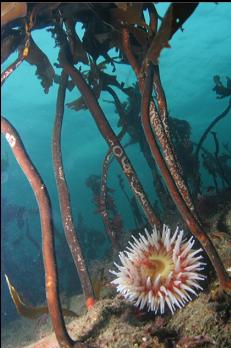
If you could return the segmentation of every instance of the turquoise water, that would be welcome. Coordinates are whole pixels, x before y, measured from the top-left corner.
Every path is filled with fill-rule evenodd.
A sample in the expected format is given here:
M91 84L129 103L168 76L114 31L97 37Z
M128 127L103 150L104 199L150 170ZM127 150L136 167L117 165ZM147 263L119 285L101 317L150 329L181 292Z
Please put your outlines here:
M170 116L189 121L192 129L192 138L196 143L204 131L216 116L220 114L227 106L229 98L216 99L213 80L213 75L220 75L223 82L230 75L231 49L231 37L230 28L231 18L230 3L201 3L193 14L183 26L184 32L178 31L170 41L171 48L163 50L160 57L160 71L163 86L166 94ZM27 151L44 180L51 198L55 225L61 234L62 229L52 163L51 140L58 86L55 83L45 95L39 81L35 75L35 67L23 62L7 81L2 90L2 113L13 125L18 130ZM2 183L2 197L7 199L7 204L25 208L24 225L20 227L14 213L4 226L3 253L4 272L8 272L17 289L21 290L25 300L35 304L44 301L45 297L43 286L43 268L41 254L35 245L28 240L25 220L28 220L29 231L37 242L41 243L40 223L35 199L32 190L13 156L6 142L2 136L2 156L8 158L7 178ZM92 227L97 230L99 243L84 251L90 259L103 258L109 249L109 245L100 215L95 213L96 208L92 200L92 192L84 183L91 174L101 175L102 163L108 147L98 130L94 121L88 111L82 110L78 112L66 108L62 133L62 145L65 173L69 188L75 224L79 223L78 216L81 214L90 235ZM122 194L119 187L117 175L122 173L117 161L113 161L110 170L108 185L115 190L115 201L122 218L125 231L135 227L129 204ZM156 197L150 170L136 143L126 148L127 153L133 164L151 202L155 201ZM61 288L68 289L69 293L81 292L80 284L66 246L61 248L58 241L58 260L63 277ZM33 31L32 35L35 42L46 54L53 65L57 61L58 48L54 48L54 40L45 29ZM101 92L100 103L114 131L118 133L120 129L117 125L118 117L113 104L106 102L113 99L105 92ZM4 319L13 319L17 315L2 277L1 295ZM231 123L230 114L215 127L220 144L230 143ZM118 65L116 72L118 80L123 82L129 87L135 80L134 74L127 65ZM72 92L67 91L66 103L73 101L80 95L75 87ZM213 153L215 148L212 136L208 136L204 146ZM207 186L212 185L212 178L203 170L203 178ZM160 14L164 13L168 4L157 4ZM16 57L15 53L3 65L4 70ZM124 184L128 195L133 196L124 176ZM128 143L129 135L123 138L122 144ZM122 102L127 99L121 93ZM65 273L73 275L71 279ZM60 69L55 71L60 75ZM77 30L81 32L81 25Z

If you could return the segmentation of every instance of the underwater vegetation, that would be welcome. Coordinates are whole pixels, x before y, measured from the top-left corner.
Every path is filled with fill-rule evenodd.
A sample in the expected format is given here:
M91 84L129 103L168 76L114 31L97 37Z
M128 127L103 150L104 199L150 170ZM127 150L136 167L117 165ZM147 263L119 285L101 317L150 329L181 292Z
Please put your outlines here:
M196 144L191 140L191 127L188 121L180 120L170 114L161 78L159 63L161 51L170 47L172 37L195 12L199 3L171 3L163 17L159 16L155 3L14 3L2 2L1 7L2 64L16 51L19 57L1 73L1 86L14 76L14 72L24 61L36 67L36 75L47 94L53 83L58 84L55 119L52 137L52 147L53 165L64 233L79 277L87 308L90 312L97 304L99 284L91 279L82 245L91 241L87 239L83 243L79 230L84 224L79 215L79 227L74 225L71 201L62 158L61 137L65 107L78 111L88 109L108 147L102 166L101 177L93 173L86 181L86 186L91 190L96 211L102 218L108 238L114 251L118 252L123 243L124 233L123 222L114 197L115 190L108 185L109 171L112 161L117 161L124 176L118 175L118 181L121 191L128 202L138 230L146 231L136 235L125 251L119 254L122 266L115 263L118 270L111 271L117 278L111 282L117 286L117 290L138 307L163 314L167 307L173 313L187 304L201 287L200 282L207 278L201 272L206 264L200 259L207 258L214 270L219 284L214 296L221 298L231 291L231 279L206 229L204 215L212 214L219 198L231 197L231 169L229 163L231 156L230 144L221 144L213 127L231 112L231 92L230 77L226 78L226 85L217 74L213 77L214 91L218 99L227 98L228 104L225 110L213 120ZM50 198L42 177L29 155L17 130L4 115L1 119L1 131L18 163L31 186L38 204L42 236L42 249L44 266L47 307L33 309L25 304L6 275L7 283L12 297L20 314L26 313L32 317L39 313L49 313L59 348L89 347L80 340L75 341L70 337L63 316L68 312L61 308L55 248L54 243L55 232L53 222ZM141 153L151 171L158 201L151 202L125 149L133 144L138 144ZM48 58L33 39L33 31L45 28L50 32L58 51L56 67L62 70L58 76ZM102 91L108 92L112 98L118 118L119 134L115 134L99 102ZM118 81L115 74L121 63L132 67L136 77L136 83L128 87ZM178 214L188 233L185 241L183 230L172 232L165 224L165 215ZM200 173L202 167L212 178L214 184L204 191ZM80 90L81 97L65 105L67 90ZM212 136L216 151L212 154L203 145L207 135ZM81 40L75 25L80 22L86 30ZM123 183L125 177L134 197L128 196ZM1 159L3 172L9 167L7 157ZM131 140L124 147L121 140L128 134ZM127 102L121 102L119 91L127 96ZM109 52L114 47L118 55L113 58ZM103 71L108 67L112 68L112 75ZM6 199L4 205L10 215L10 209ZM192 248L196 240L202 247ZM87 68L77 68L78 63L83 63ZM148 13L150 21L145 20L144 11ZM103 57L103 62L97 63L98 57ZM24 224L17 214L18 224ZM206 337L197 338L200 344Z

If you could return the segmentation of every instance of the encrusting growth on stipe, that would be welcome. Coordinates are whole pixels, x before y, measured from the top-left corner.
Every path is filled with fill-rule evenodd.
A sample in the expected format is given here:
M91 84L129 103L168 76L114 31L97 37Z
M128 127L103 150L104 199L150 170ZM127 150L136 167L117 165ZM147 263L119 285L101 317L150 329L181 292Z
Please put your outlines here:
M119 271L109 271L117 277L111 283L117 286L117 291L123 295L127 300L132 301L134 305L142 309L146 306L148 311L160 312L162 315L165 311L165 302L173 315L177 307L181 308L192 299L191 295L197 296L197 290L204 290L198 283L207 277L201 273L206 263L202 262L203 256L198 254L204 249L192 249L195 242L193 236L189 240L183 239L184 231L177 227L172 236L169 227L163 224L162 234L155 226L150 234L145 228L145 235L139 234L140 238L138 239L132 236L134 241L130 242L125 251L118 254L122 265L115 264Z

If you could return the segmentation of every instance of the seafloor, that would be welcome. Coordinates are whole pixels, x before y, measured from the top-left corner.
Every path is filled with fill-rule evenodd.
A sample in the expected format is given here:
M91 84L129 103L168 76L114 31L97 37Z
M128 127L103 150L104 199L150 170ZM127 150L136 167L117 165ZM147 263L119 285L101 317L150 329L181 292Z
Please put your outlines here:
M96 274L103 274L100 270L104 269L104 279L100 278L98 282L98 291L100 299L87 314L83 305L83 296L79 295L69 298L62 294L62 305L77 312L80 316L76 320L67 319L69 333L73 339L81 340L93 348L102 348L106 347L115 348L165 348L176 347L183 348L204 347L231 348L231 297L227 295L218 300L217 296L217 282L212 269L208 273L208 280L206 289L193 301L173 315L155 316L151 313L140 312L129 303L125 302L121 297L115 294L115 290L110 284L107 271L112 268L112 261L95 262L92 271ZM36 320L20 318L5 329L2 329L2 348L59 348L52 330L49 316L45 315ZM231 206L226 203L218 202L217 213L210 215L205 219L207 230L223 261L226 269L230 269L231 265Z

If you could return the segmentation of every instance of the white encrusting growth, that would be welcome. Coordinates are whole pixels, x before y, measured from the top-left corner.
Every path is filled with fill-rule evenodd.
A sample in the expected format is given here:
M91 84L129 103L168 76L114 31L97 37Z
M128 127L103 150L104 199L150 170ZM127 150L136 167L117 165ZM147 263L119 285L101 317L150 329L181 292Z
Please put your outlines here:
M145 228L145 235L139 234L140 238L132 236L133 242L128 242L129 245L124 252L119 252L119 257L121 265L114 263L118 270L116 271L111 270L109 271L117 277L111 282L116 285L117 289L127 300L132 301L134 305L142 309L146 306L149 311L165 313L165 303L173 314L177 308L182 308L188 302L192 300L192 295L197 297L197 290L204 290L197 282L202 281L207 277L199 272L203 270L206 263L202 262L203 256L198 254L203 251L201 248L196 250L192 249L195 242L192 236L188 241L183 239L184 231L177 228L172 236L169 227L164 224L162 234L154 227L151 234Z
M13 148L15 146L16 142L16 138L14 137L15 136L7 132L5 136L7 141L8 141L9 145Z

